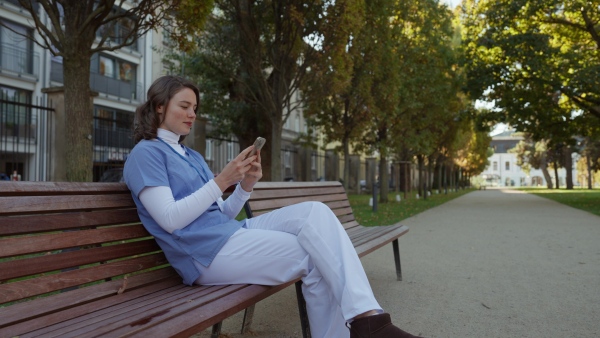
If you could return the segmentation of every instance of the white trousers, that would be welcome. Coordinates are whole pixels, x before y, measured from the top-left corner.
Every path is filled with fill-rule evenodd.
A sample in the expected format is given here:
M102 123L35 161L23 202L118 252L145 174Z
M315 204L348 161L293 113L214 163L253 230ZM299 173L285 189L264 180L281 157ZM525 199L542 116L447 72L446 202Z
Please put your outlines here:
M283 208L249 219L245 227L237 231L219 252L208 268L196 263L202 275L195 283L206 285L243 284L277 285L301 277L303 284L302 289L306 302L312 337L316 338L335 337L349 337L349 331L344 324L357 315L372 310L383 312L374 296L366 275L356 252L343 227L330 209L325 204L318 202L305 202Z

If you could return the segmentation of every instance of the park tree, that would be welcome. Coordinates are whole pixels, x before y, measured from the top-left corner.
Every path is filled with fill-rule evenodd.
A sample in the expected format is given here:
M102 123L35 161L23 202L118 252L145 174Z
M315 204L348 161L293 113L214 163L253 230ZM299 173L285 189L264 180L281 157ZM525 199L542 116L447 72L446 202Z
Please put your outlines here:
M553 189L552 180L548 170L548 150L547 146L548 142L544 140L538 141L534 141L531 135L523 134L524 138L513 148L509 150L509 153L515 153L517 158L517 164L528 176L532 168L541 170L545 179L548 189Z
M122 0L81 0L77 1L61 0L18 0L22 7L29 12L39 37L33 41L42 47L51 51L54 56L62 57L63 65L64 92L66 133L65 135L66 177L67 181L92 181L92 155L93 113L92 92L90 88L90 67L92 55L104 51L114 51L132 44L150 30L167 24L181 28L180 32L192 33L200 27L204 17L211 9L211 1L169 0L139 0L134 2ZM180 36L177 31L171 30L174 36ZM177 13L182 13L182 19L178 19Z
M223 133L228 130L239 137L242 147L250 145L259 130L268 140L263 153L264 165L271 170L265 173L265 179L282 180L281 165L281 136L284 123L294 109L300 109L299 91L316 54L315 44L319 44L321 24L326 10L332 3L319 1L231 0L216 0L215 11L207 23L206 33L213 37L198 40L197 49L188 53L189 63L199 67L186 69L186 75L195 78L202 85L213 86L212 101L206 101L200 108L213 122L221 123ZM224 94L219 99L216 95L217 91ZM239 122L252 121L248 125ZM245 114L251 115L239 120Z
M368 121L368 107L371 101L372 70L376 56L370 47L369 24L373 18L369 13L366 2L360 0L337 1L328 9L323 21L319 47L313 64L302 87L302 99L305 104L304 115L311 127L308 132L317 130L324 135L326 143L340 143L339 151L344 155L343 181L345 188L349 188L350 176L350 149L356 142Z
M580 154L582 155L577 164L577 166L580 177L585 177L585 184L589 190L593 189L593 184L595 173L597 177L600 170L600 140L595 140L588 138L581 140L579 145L581 148ZM596 179L596 181L600 181L600 180Z
M524 132L530 133L536 139L544 138L549 129L557 131L556 124L568 123L576 127L585 125L589 118L599 118L595 106L599 103L600 55L597 39L599 8L589 1L563 1L547 0L534 2L518 0L484 1L467 1L464 6L463 21L464 41L469 78L468 89L473 98L495 104L488 116L489 120L505 122Z
M367 2L368 9L367 16L369 21L365 30L368 40L367 47L371 53L368 61L370 65L371 86L369 90L370 101L367 106L368 123L357 143L357 150L369 153L377 152L379 156L378 174L379 188L379 202L384 203L388 202L389 181L388 166L389 155L391 151L391 145L393 141L392 128L398 121L398 104L400 100L402 71L400 67L401 61L398 51L401 32L401 20L397 20L400 7L395 1L385 0Z
M426 171L424 166L426 161L428 165L427 176L431 176L434 160L438 154L437 144L446 132L460 109L456 104L459 79L456 72L456 51L452 43L453 30L452 23L452 14L446 7L434 1L424 1L420 2L405 2L399 5L394 23L399 26L399 33L395 37L395 56L399 61L397 68L400 74L395 89L397 93L394 112L386 119L382 116L393 142L385 144L383 138L379 138L377 143L383 152L390 143L394 153L405 155L409 153L417 157L420 174ZM419 194L424 184L424 177L419 174Z

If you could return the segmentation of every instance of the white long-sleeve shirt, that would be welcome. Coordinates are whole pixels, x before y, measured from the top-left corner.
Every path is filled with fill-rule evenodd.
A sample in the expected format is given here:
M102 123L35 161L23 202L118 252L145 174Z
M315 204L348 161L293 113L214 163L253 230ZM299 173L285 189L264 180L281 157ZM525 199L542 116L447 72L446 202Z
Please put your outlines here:
M246 191L238 184L233 194L224 201L222 198L222 193L215 181L212 178L209 182L193 193L186 197L179 200L175 201L170 187L166 186L145 187L139 194L139 199L155 221L166 231L170 233L178 229L182 229L203 213L216 201L222 212L230 218L235 218L238 214L246 201L250 198L251 192ZM183 146L178 143L180 136L169 131L158 128L158 136L182 156L186 156Z

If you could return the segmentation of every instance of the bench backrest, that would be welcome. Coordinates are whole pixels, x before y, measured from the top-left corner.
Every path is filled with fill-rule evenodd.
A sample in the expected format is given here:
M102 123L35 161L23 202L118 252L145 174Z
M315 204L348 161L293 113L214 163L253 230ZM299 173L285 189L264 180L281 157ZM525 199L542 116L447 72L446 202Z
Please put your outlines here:
M71 297L81 297L81 302L115 293L157 280L173 277L174 273L157 244L140 223L131 195L125 184L119 183L16 182L0 182L0 305L46 294L57 293L75 289L79 286L95 285L78 295L67 292ZM142 276L137 274L150 270Z
M347 230L358 225L353 214L347 195L341 183L334 181L328 181L326 182L260 182L256 185L249 201L250 207L254 216L285 206L306 201L319 201L324 203L330 207Z

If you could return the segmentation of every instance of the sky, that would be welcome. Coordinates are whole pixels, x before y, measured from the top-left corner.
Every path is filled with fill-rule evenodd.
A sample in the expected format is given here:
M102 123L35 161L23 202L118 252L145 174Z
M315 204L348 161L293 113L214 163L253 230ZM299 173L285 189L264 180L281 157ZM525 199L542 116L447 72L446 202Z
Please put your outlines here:
M453 9L454 8L462 1L460 0L439 0L442 2L446 4L451 8Z

